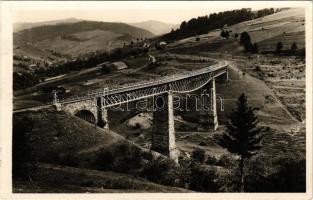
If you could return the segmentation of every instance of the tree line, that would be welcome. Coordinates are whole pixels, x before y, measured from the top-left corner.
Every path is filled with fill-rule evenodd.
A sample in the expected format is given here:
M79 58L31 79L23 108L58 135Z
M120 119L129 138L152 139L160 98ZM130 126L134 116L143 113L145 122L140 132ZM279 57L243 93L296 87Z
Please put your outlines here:
M130 56L137 56L148 52L148 48L140 47L128 47L126 46L122 48L116 48L109 52L100 52L92 54L86 57L79 57L74 60L71 60L67 62L58 64L57 66L46 68L41 67L37 68L34 72L13 72L13 90L19 90L24 89L35 85L44 80L43 78L56 76L68 73L72 71L85 69L95 67L99 64L106 62L111 62L119 60L124 59Z
M230 26L241 22L250 20L272 14L281 10L282 9L274 9L272 8L259 10L254 12L249 8L242 8L242 9L227 11L217 13L213 13L209 15L201 16L197 18L193 18L187 22L183 21L180 26L177 30L173 30L169 33L164 35L163 38L168 40L179 39L196 35L204 34L216 29L220 29L226 24Z

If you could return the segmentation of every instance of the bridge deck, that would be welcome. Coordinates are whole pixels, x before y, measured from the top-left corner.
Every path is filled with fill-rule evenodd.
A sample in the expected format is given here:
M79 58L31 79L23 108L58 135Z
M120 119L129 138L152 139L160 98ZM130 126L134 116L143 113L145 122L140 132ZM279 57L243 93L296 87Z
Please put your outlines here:
M89 91L87 95L71 97L64 99L58 99L58 103L64 104L92 99L98 96L104 96L102 95L111 96L117 94L121 94L146 88L156 87L167 84L175 83L175 82L206 74L210 76L210 79L215 77L227 71L227 63L215 65L209 67L196 70L188 72L175 75L166 76L160 79L151 81L144 81L138 82L131 84L109 88L105 88ZM164 90L164 87L162 92L169 90L169 89ZM52 105L52 103L48 103L47 105ZM32 107L28 109L33 109Z

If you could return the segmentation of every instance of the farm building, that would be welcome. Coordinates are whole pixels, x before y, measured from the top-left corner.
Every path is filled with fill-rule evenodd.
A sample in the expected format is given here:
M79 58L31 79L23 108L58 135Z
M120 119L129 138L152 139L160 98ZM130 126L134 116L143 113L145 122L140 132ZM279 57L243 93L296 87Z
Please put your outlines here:
M118 61L117 62L113 62L113 63L106 64L106 67L113 71L119 71L117 70L127 69L128 67L124 62Z

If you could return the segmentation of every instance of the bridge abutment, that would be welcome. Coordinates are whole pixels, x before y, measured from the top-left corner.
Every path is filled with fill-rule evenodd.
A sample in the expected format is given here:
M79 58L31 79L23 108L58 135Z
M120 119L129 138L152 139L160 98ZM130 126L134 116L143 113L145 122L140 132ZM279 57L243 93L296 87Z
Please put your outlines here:
M173 160L178 163L178 151L176 147L175 140L174 116L173 103L173 97L172 90L168 92L154 97L153 108L153 116L152 139L152 145L151 149L162 154L167 156Z
M198 131L205 131L216 130L218 126L217 112L216 107L216 94L215 79L212 79L204 88L203 92L202 92L200 101L199 102L200 106L199 107L199 124Z
M95 100L93 99L89 99L87 100L74 102L63 104L60 106L63 111L72 114L70 115L75 115L79 112L83 110L89 111L94 116L95 122L96 123L97 123L99 118L98 117L98 112L97 108L95 104Z

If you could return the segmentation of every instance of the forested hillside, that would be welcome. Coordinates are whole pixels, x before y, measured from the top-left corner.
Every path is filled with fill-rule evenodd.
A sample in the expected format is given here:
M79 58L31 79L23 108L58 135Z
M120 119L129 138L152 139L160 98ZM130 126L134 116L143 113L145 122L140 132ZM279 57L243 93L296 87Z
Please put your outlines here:
M207 33L213 30L222 28L226 23L228 26L236 24L241 22L250 20L272 14L280 11L283 9L276 9L272 8L259 10L257 11L253 11L249 8L244 8L239 10L234 10L216 13L213 13L209 15L204 16L200 16L197 18L193 18L187 22L183 21L180 26L178 30L173 30L169 33L164 35L164 39L179 39L191 36L203 34Z

